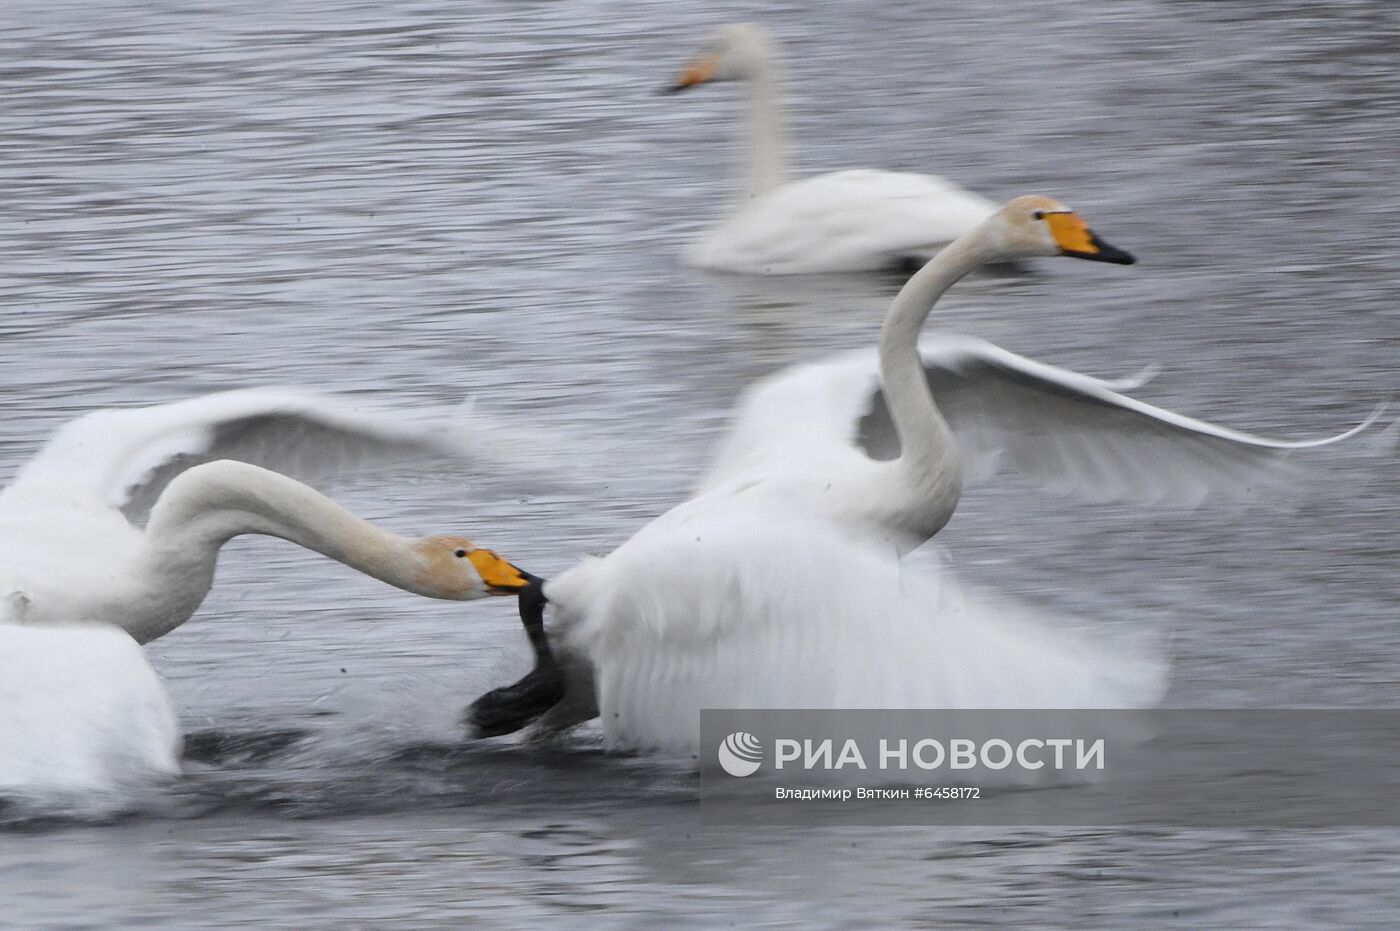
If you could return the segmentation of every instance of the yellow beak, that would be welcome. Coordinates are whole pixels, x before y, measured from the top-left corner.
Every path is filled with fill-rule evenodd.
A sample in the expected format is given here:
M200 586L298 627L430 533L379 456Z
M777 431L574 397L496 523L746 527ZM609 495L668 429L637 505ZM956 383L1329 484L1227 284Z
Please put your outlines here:
M1136 261L1131 254L1100 240L1078 215L1069 211L1045 212L1043 217L1063 255L1090 260L1108 262L1116 264L1132 264Z
M479 548L468 551L468 558L492 594L506 595L515 593L527 586L529 582L524 573L489 549Z

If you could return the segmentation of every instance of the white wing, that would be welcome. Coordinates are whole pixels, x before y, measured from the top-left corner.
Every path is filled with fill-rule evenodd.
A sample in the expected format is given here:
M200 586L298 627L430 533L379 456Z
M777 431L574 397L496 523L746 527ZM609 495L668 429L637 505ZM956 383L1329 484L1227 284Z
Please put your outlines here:
M848 170L790 182L753 200L692 248L687 257L691 264L734 271L774 274L853 271L887 267L909 257L928 258L941 246L964 234L991 215L997 205L935 176L874 170Z
M1292 453L1346 439L1375 421L1379 410L1356 427L1329 438L1299 441L1276 440L1226 428L1159 408L1123 395L1107 383L1022 357L980 340L967 338L937 340L923 355L931 387L952 426L973 479L991 474L997 454L1004 452L1018 469L1049 490L1082 496L1097 501L1134 501L1195 507L1209 500L1241 500L1284 485L1296 477ZM883 405L880 397L862 424L862 435L874 438Z
M758 382L746 389L731 419L727 435L717 444L711 463L696 489L699 494L736 479L758 478L767 474L843 470L868 459L855 442L858 422L868 412L881 383L875 353L861 352L830 361L785 369Z
M1377 415L1337 437L1297 442L1267 439L1183 416L1127 397L1117 389L1135 387L1142 379L1108 382L1030 360L975 338L941 335L920 344L925 367L937 404L953 429L968 479L990 476L1003 455L1045 488L1101 501L1131 501L1196 506L1211 498L1242 499L1291 479L1290 453L1346 439L1371 423ZM877 362L872 353L833 364L801 368L761 384L746 400L741 417L710 474L709 483L760 469L804 469L804 462L831 464L854 456L893 459L899 447L879 385Z
M309 481L357 468L381 467L430 459L460 461L477 457L463 425L433 424L404 412L376 411L315 393L251 388L150 407L96 411L66 424L22 470L5 497L24 497L27 491L119 508L132 515L145 512L175 475L194 465L220 458L240 459Z

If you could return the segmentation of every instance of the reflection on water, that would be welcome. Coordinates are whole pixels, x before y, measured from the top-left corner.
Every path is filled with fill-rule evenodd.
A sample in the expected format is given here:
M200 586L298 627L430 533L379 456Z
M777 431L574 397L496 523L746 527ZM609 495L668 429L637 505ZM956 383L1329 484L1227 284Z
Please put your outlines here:
M678 245L724 209L736 102L730 87L678 100L653 93L716 21L760 17L787 41L803 170L866 166L937 172L996 199L1034 190L1060 195L1143 263L1131 270L1062 265L970 278L940 306L938 324L1105 377L1163 364L1146 399L1233 425L1294 436L1331 432L1392 392L1400 195L1390 167L1400 123L1392 50L1397 14L1385 0L1326 5L1174 2L1077 8L1032 3L798 7L575 3L56 4L19 0L0 39L0 264L6 425L0 452L10 472L57 423L83 410L253 384L306 383L412 403L477 403L551 439L606 451L579 491L522 497L479 475L393 484L370 477L345 496L361 513L405 530L465 529L543 574L614 545L684 491L740 386L778 366L873 342L895 275L749 280L693 273L677 264ZM0 843L0 893L9 925L135 926L217 915L222 924L474 920L506 927L549 915L862 925L877 917L923 923L1359 925L1389 914L1394 834L823 830L734 836L694 823L689 762L604 756L587 733L558 748L460 747L455 715L481 689L514 678L527 664L510 604L459 606L412 599L270 540L231 546L218 588L195 621L149 648L191 731L186 778L141 815L107 826L30 826ZM1285 512L1162 514L1049 500L1008 479L970 495L946 535L963 571L1008 593L1130 628L1168 629L1176 648L1173 702L1190 705L1390 705L1399 660L1394 470L1351 451L1328 463L1326 493Z

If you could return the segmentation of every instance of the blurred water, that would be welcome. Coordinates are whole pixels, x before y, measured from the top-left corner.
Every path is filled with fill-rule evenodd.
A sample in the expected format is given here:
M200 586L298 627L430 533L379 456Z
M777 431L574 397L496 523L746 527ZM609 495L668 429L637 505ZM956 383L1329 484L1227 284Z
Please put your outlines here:
M1074 203L1106 238L1140 255L1134 269L1042 262L1026 277L974 277L939 306L940 324L1101 376L1164 364L1146 399L1244 428L1306 436L1341 428L1393 391L1400 191L1393 165L1400 120L1394 53L1400 16L1388 1L1304 2L889 5L360 2L9 2L0 39L0 325L5 417L0 456L10 473L57 423L88 409L256 384L305 383L412 404L477 403L553 436L611 451L587 490L520 497L470 476L405 484L367 478L344 495L363 514L406 530L465 529L538 573L554 574L582 552L604 552L683 493L740 386L781 365L872 342L895 275L752 280L698 274L677 264L678 245L721 211L732 175L733 88L655 95L714 23L761 18L787 42L803 170L867 166L937 172L996 199L1038 190ZM189 776L118 825L32 825L0 835L0 913L6 926L122 927L201 922L343 926L393 919L509 927L540 919L865 926L872 922L1047 925L1383 925L1397 902L1395 833L827 830L732 836L695 822L688 764L602 755L587 733L554 750L460 747L454 719L464 702L526 664L510 603L458 606L416 600L266 539L231 546L216 591L193 622L149 648L191 732ZM970 495L946 534L963 572L1019 597L1174 637L1176 705L1392 705L1400 673L1395 468L1352 449L1326 461L1327 493L1292 510L1179 516L1045 499L1008 479Z

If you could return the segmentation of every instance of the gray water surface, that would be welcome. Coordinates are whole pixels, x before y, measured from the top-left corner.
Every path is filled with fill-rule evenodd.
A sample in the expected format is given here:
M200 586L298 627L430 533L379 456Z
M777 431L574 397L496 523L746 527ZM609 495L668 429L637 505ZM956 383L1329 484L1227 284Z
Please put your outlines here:
M697 273L678 264L679 246L724 210L732 175L735 88L656 95L715 23L759 18L785 40L803 171L865 166L935 172L996 199L1043 191L1075 205L1104 237L1140 256L1133 269L1047 260L1018 275L976 275L940 304L937 324L1101 377L1163 365L1143 399L1232 426L1298 438L1350 426L1396 389L1400 13L1386 0L1329 3L825 4L210 2L8 3L0 19L0 384L4 386L0 460L9 475L59 423L87 410L252 385L309 384L410 406L475 403L547 438L566 467L572 443L607 452L575 488L520 494L488 476L366 477L341 493L361 514L407 532L463 530L546 576L615 545L686 492L740 387L781 366L873 342L897 274L752 279ZM190 734L186 776L116 824L18 824L0 833L0 923L13 927L354 926L392 921L514 927L546 920L682 924L1131 926L1355 926L1393 921L1400 836L1392 832L925 830L718 831L697 822L690 762L605 755L589 730L553 748L463 744L455 717L472 697L517 675L528 663L511 603L445 604L412 598L272 540L229 546L215 591L193 622L148 647ZM1126 630L1164 631L1174 652L1173 705L1394 707L1400 663L1396 466L1357 443L1323 458L1323 488L1292 506L1182 515L1049 499L1008 476L970 493L944 537L962 573L1009 595Z

